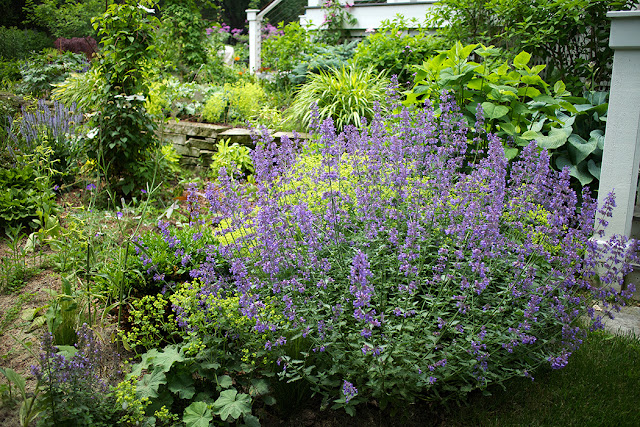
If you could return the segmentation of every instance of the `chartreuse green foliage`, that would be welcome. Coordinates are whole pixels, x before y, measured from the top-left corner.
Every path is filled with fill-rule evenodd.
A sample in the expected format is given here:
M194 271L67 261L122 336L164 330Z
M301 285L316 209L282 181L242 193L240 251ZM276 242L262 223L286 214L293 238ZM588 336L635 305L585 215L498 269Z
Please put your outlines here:
M384 20L378 29L367 35L357 47L352 60L364 65L371 65L379 72L385 71L388 78L396 74L401 85L411 80L413 72L411 66L421 62L424 58L435 54L437 50L444 47L442 39L433 36L425 26L415 22L411 23L399 16L392 20ZM411 33L408 32L411 26Z
M281 35L274 35L263 41L262 46L262 67L266 69L277 73L276 76L279 82L286 85L289 84L288 75L299 63L298 58L305 54L311 54L315 52L318 45L311 40L311 34L297 22L295 21L285 25L283 21L278 24L278 29Z
M261 106L266 100L266 93L260 84L249 81L241 81L232 84L226 82L221 92L213 93L206 102L203 112L203 117L207 122L241 123L245 122L257 115Z
M154 149L159 145L154 133L155 124L144 108L149 91L149 84L153 66L153 61L157 53L153 43L153 34L159 22L154 16L152 8L154 4L151 0L138 1L128 0L122 4L112 3L102 16L94 19L93 24L101 39L100 59L97 65L98 72L104 76L105 83L100 90L99 114L95 116L94 124L99 130L97 137L89 141L88 157L99 160L107 181L112 189L125 194L130 193L135 186L141 186L152 181L152 169L148 166Z
M521 52L511 61L501 59L502 50L477 44L464 46L458 41L451 49L432 57L415 67L414 87L407 93L405 105L418 105L428 100L438 106L442 91L452 91L467 121L471 125L476 122L477 105L482 107L485 129L498 135L505 141L513 140L515 147L505 147L505 153L508 159L514 159L522 148L533 140L553 154L553 161L560 169L566 165L570 167L571 173L583 187L599 176L603 139L603 122L599 119L606 111L606 104L601 102L596 105L590 103L602 101L602 97L592 94L590 99L572 96L560 80L552 86L539 77L546 65L528 66L532 56L526 52ZM581 131L582 135L575 134L573 126L577 119L584 122L580 116L593 117L594 113L597 117L590 120L595 128L589 128L586 122Z
M288 111L293 122L306 129L312 124L313 117L312 106L316 104L320 122L330 117L334 121L337 130L343 130L348 124L361 128L365 118L369 123L374 116L376 103L382 103L385 99L388 81L381 73L377 73L372 67L364 67L354 63L338 69L332 69L311 75L307 83L301 87Z
M233 175L248 176L254 172L254 168L250 153L250 149L237 143L229 144L231 139L222 139L217 145L217 151L213 156L210 168L214 177L217 177L221 168L226 170L227 175Z

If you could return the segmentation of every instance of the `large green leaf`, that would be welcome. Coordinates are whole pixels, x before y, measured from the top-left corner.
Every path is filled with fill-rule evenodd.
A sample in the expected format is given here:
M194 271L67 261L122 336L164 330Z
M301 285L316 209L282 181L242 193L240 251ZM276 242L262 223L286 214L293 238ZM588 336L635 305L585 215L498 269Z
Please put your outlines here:
M513 61L514 66L518 68L524 68L529 62L531 58L531 54L527 53L528 52L523 51L516 56Z
M509 112L509 108L505 106L501 105L497 105L493 103L489 102L483 102L482 105L485 117L489 119L496 119L505 116Z
M589 159L588 163L587 161L587 166L589 173L599 180L600 179L601 169L601 163L595 163L594 159Z
M594 177L589 172L587 168L587 163L583 162L577 165L572 164L570 160L563 154L556 159L556 165L558 169L562 169L565 167L569 168L570 175L578 179L581 185L584 186L592 182Z
M164 348L164 350L160 353L158 353L153 361L153 365L157 367L161 367L163 372L168 372L171 368L175 362L180 362L185 360L179 349L178 349L177 345L171 345Z
M184 410L183 417L183 421L187 427L208 427L213 419L213 415L207 404L204 402L197 401L192 403Z
M564 128L552 128L547 136L538 137L536 141L539 147L549 149L556 149L564 145L568 138L572 132L572 127L566 127Z
M590 132L590 141L595 139L598 148L602 150L604 149L605 137L604 132L601 130L594 130Z
M242 416L251 414L251 397L247 394L238 394L234 388L229 390L225 390L220 393L220 397L214 402L213 407L214 413L220 416L223 421L225 421L230 417L235 420L240 418Z
M141 380L137 383L136 392L137 397L142 398L146 397L149 398L154 398L158 397L158 390L161 385L166 384L167 381L165 373L160 369L156 368L152 373L144 375Z
M573 134L568 137L568 150L573 164L579 164L585 159L596 149L597 145L597 141L593 138L587 141L578 135Z
M178 394L179 398L190 400L195 394L195 390L194 381L190 372L179 372L175 375L171 375L168 380L168 389L172 392Z

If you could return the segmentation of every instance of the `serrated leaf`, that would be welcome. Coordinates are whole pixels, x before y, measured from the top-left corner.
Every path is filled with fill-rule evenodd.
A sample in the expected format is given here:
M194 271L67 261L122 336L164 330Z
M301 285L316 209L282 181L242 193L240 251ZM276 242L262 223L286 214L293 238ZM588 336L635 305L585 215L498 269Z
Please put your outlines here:
M261 396L266 395L270 392L269 382L264 379L251 379L251 386L249 392L251 396Z
M233 381L231 377L227 375L223 375L218 377L218 385L222 388L226 389L232 386L233 385Z
M214 413L220 416L223 421L225 421L230 417L234 420L238 419L242 416L251 414L251 397L247 394L238 394L234 388L230 390L225 390L220 393L220 397L214 402L213 407Z
M183 421L187 427L208 427L213 419L213 415L208 405L204 402L197 401L192 403L184 410L183 417Z
M483 102L482 105L485 117L489 119L496 119L505 116L509 112L509 108L505 106L499 105L489 102Z
M151 373L145 374L137 384L136 391L136 396L142 398L146 397L151 398L155 398L159 396L158 391L159 387L167 382L165 373L161 369L157 368Z
M260 427L261 423L260 425L259 419L256 416L252 415L247 415L243 417L244 421L244 426L249 427Z
M184 361L184 357L175 345L165 347L163 351L158 353L153 361L153 365L157 367L161 367L163 372L169 372L174 363Z
M187 373L182 373L182 372L175 375L170 375L168 382L168 389L172 392L177 394L180 398L189 400L195 395L195 391L194 382L192 376Z

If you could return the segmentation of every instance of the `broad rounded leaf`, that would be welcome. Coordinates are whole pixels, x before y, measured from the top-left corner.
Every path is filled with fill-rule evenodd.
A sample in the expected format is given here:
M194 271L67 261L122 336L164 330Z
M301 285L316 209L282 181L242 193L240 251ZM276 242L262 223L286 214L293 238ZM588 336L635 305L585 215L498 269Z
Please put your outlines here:
M230 417L234 420L238 419L242 416L251 414L251 397L247 394L238 394L234 388L229 390L225 390L220 393L220 397L214 402L213 407L214 413L220 416L223 421L225 421Z
M213 419L212 413L207 404L204 402L197 401L192 403L184 410L183 417L183 421L187 427L208 427Z
M596 164L593 159L591 159L587 162L587 166L589 173L599 180L600 179L601 169L601 165L600 163Z
M153 372L149 374L145 374L141 380L137 383L136 392L136 396L142 398L146 397L151 398L155 398L159 396L158 391L159 387L167 382L165 373L160 370L162 369L156 368Z
M569 146L568 146L571 157L574 164L579 164L585 159L595 150L597 146L597 142L595 139L591 139L588 141L585 140L578 135L573 134L568 137Z
M531 58L531 54L528 53L524 51L520 53L514 58L513 63L516 67L521 68L522 68L528 64Z
M482 105L485 117L489 119L496 119L505 116L509 112L509 108L505 106L499 105L494 104L490 102L483 102Z
M518 155L519 151L517 148L505 148L504 150L505 156L508 160L512 160L513 159Z
M568 128L552 128L547 136L541 136L536 140L539 147L549 149L556 149L564 145L568 138L572 130L569 126Z
M218 384L221 388L227 389L233 385L233 381L231 377L227 375L222 375L217 378Z
M525 131L521 136L521 138L528 140L533 140L543 136L542 133L532 130L527 130L529 131Z
M601 130L592 130L590 134L590 141L595 139L598 148L602 150L604 149L605 137L604 132Z

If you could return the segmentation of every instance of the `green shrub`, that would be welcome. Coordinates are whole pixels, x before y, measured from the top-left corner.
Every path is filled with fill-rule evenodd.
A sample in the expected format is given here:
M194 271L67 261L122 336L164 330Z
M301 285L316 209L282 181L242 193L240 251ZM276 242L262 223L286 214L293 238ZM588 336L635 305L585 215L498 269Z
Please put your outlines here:
M46 48L53 48L53 41L42 32L31 30L21 30L14 27L7 28L3 26L0 29L0 59L8 60L21 59L25 59L35 52L39 52Z
M523 147L528 145L530 140L536 140L539 147L549 149L553 156L553 161L560 169L565 165L570 166L572 176L578 180L581 186L589 184L600 174L596 171L601 160L603 137L603 122L598 119L594 128L586 128L588 121L583 122L580 138L574 134L573 126L578 116L591 116L595 113L602 115L606 110L606 105L593 106L586 98L572 97L561 80L552 87L539 76L546 65L529 66L531 55L522 51L511 61L500 61L502 50L495 48L489 48L476 44L464 46L457 42L454 47L431 58L416 67L415 86L407 93L406 105L422 104L427 100L438 106L443 91L452 91L469 125L476 123L477 105L482 106L485 130L515 143L515 147L505 147L505 153L508 159L514 159ZM473 57L480 58L479 62L471 61Z
M51 92L52 98L61 102L70 108L74 103L85 112L94 111L98 108L100 100L99 94L102 88L105 83L104 76L98 72L97 68L93 67L89 71L82 73L73 72L68 75L65 80L59 83L52 84L53 88Z
M214 177L218 177L221 168L225 168L227 176L236 176L238 175L246 177L255 171L250 153L251 151L248 147L239 145L237 142L229 145L230 140L226 139L217 144L217 151L213 156L210 168Z
M388 80L380 73L376 73L372 67L364 68L354 63L339 69L333 69L311 75L308 82L301 87L288 111L293 122L306 128L310 126L313 120L312 107L316 103L320 121L331 118L335 121L335 125L338 130L344 129L347 125L362 126L364 118L369 121L374 117L374 107L376 103L382 103L385 99Z
M33 182L43 182L31 166L21 166L17 165L10 169L0 168L0 229L4 230L6 227L20 224L25 225L38 217L38 212L44 204L55 205L55 195L51 188L41 188Z
M206 121L213 122L217 122L221 120L226 123L243 123L254 117L258 112L261 106L266 100L266 94L260 84L247 81L240 81L234 84L224 84L223 92L214 94L208 99L203 111L203 117Z
M154 133L156 127L155 123L145 109L145 102L149 92L149 86L157 50L153 42L153 36L158 20L150 13L154 11L146 7L154 6L150 0L139 2L128 0L123 4L112 3L102 16L94 19L93 23L101 39L100 61L97 66L98 72L104 76L105 83L97 95L99 100L99 113L94 118L93 123L98 132L96 137L88 141L88 156L98 161L110 189L121 194L128 194L136 187L141 188L154 179L153 156L158 146L158 141Z
M207 62L207 58L205 24L199 12L183 4L172 4L163 9L162 22L159 29L158 46L164 57L181 76L192 75L197 72L199 67Z
M181 82L175 77L169 77L159 81L151 82L149 95L146 105L147 112L157 118L164 118L168 117L181 118L201 118L203 114L203 110L206 100L210 99L214 94L218 93L220 89L211 85L205 85L193 82Z
M314 53L302 55L300 62L291 72L288 76L290 82L294 85L300 85L305 83L310 73L318 74L321 71L326 71L332 68L338 69L346 65L349 60L353 56L357 41L354 41L335 46L317 47Z
M372 65L379 72L386 71L386 75L390 77L394 75L398 75L398 81L402 84L412 79L412 65L421 62L424 58L435 54L437 50L443 47L442 39L430 35L428 28L421 26L409 33L409 23L400 17L391 21L387 20L382 22L380 28L368 35L364 39L357 47L352 59L360 64Z
M18 86L19 93L29 94L35 97L47 97L53 89L54 85L62 82L68 77L70 73L83 71L88 68L89 64L84 54L77 54L70 52L60 52L54 49L48 49L41 54L32 56L21 65L21 70L22 80Z
M25 12L27 12L27 21L40 27L44 27L57 38L61 37L66 38L94 36L95 32L91 24L91 19L102 14L105 10L106 3L102 0L85 0L81 1L69 0L41 0L36 3L30 0L26 2Z
M287 84L287 75L298 65L303 54L310 54L316 51L319 46L312 42L309 32L297 22L292 22L286 25L282 22L278 24L278 30L282 32L282 35L274 35L265 40L262 44L262 68L278 73L277 78Z
M525 0L486 2L482 0L442 0L438 8L434 8L432 24L450 44L460 41L464 44L479 43L505 48L514 55L523 50L529 52L547 65L544 78L551 83L562 79L573 92L582 92L586 82L587 89L594 90L602 83L610 80L613 52L609 47L610 20L605 15L610 10L630 9L635 2L624 0L547 0L533 2Z

